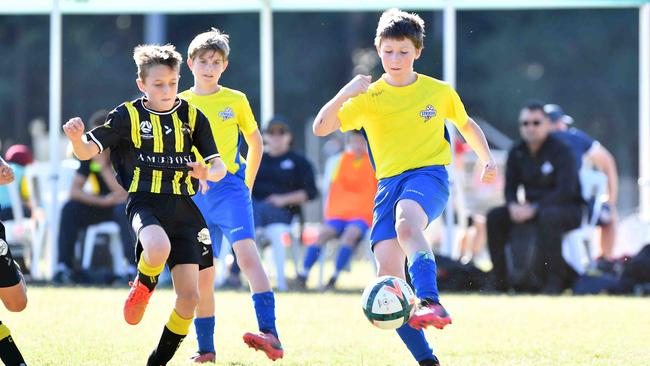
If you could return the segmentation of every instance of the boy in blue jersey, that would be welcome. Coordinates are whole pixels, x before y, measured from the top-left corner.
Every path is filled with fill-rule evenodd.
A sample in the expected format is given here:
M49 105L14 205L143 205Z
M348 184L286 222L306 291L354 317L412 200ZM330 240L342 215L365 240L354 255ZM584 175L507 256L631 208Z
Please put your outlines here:
M378 276L389 275L405 278L404 261L408 259L411 278L419 302L408 323L397 329L397 333L420 365L440 365L421 330L431 325L442 330L452 320L440 303L436 279L436 264L430 248L423 235L424 228L444 210L449 194L446 167L451 161L450 143L444 120L452 121L484 164L481 180L488 183L496 177L496 165L481 129L466 113L460 98L449 84L415 72L413 62L420 57L423 48L424 22L418 15L391 9L382 14L376 32L375 45L385 72L380 79L371 84L371 76L357 75L346 85L320 110L313 124L313 132L319 136L325 136L337 130L362 130L366 137L378 180L370 241L378 266Z
M208 118L212 127L212 133L227 169L226 177L217 183L207 182L207 191L199 193L193 197L208 225L215 255L219 253L223 234L232 244L238 263L249 281L260 333L245 333L243 339L248 346L263 351L270 359L275 360L283 357L283 351L275 325L275 301L268 277L262 265L255 241L251 192L262 156L262 139L246 96L242 92L219 85L219 79L228 66L229 37L214 28L196 36L190 44L188 51L188 65L194 75L194 86L179 96L199 108ZM214 310L215 305L213 287L215 273L213 267L201 272L199 280L200 300L196 313L195 325L200 350L191 358L195 363L211 362L215 361L214 332L215 323ZM248 146L248 153L245 161L240 154L242 135Z

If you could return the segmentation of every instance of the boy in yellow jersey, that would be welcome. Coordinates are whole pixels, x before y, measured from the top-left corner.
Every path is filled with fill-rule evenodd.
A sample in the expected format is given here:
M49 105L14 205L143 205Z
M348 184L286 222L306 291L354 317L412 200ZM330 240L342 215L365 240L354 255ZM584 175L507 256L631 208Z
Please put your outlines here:
M370 153L374 163L378 182L370 240L378 265L378 276L389 275L405 278L404 261L408 258L410 275L419 302L408 323L398 329L397 333L420 365L440 365L427 342L422 329L431 326L441 329L452 321L450 316L440 304L436 280L436 266L432 252L423 235L424 228L444 210L449 194L447 173L444 166L451 162L450 140L444 123L446 119L452 121L484 164L482 180L487 183L495 178L496 166L482 131L467 114L459 97L449 84L413 71L413 62L420 57L423 48L424 22L418 15L391 9L382 14L376 32L375 45L385 72L380 79L371 84L371 76L358 75L340 90L335 97L322 107L313 124L314 134L324 137L339 128L343 131L362 130L368 139Z
M84 125L80 118L72 118L62 127L72 143L74 154L81 160L88 160L110 147L112 161L119 183L129 192L126 209L129 220L138 240L136 254L138 273L124 306L124 316L127 323L134 325L140 322L166 261L170 268L176 295L175 307L164 329L158 345L148 358L147 366L165 365L172 357L189 330L199 298L198 280L200 271L213 266L210 240L205 222L191 197L198 189L199 180L217 181L225 176L226 169L216 147L208 120L198 109L177 97L179 73L182 57L173 46L142 45L135 48L133 57L138 69L137 86L145 95L137 100L123 103L110 112L104 125L84 134ZM192 149L197 149L205 158L209 165L196 162Z
M194 86L179 95L205 113L212 127L212 133L227 168L226 177L217 183L208 183L208 190L194 196L194 200L204 216L210 232L214 253L219 253L223 234L232 245L238 262L249 282L258 323L259 333L245 333L243 339L248 346L263 351L272 361L283 357L283 351L275 325L275 300L267 275L262 265L255 241L251 193L262 155L262 139L246 96L241 92L219 85L220 77L228 66L229 36L214 28L196 36L189 45L187 63L194 76ZM202 272L199 279L200 299L195 321L199 350L191 359L196 363L215 362L214 335L214 267ZM242 135L248 146L248 153L245 161L240 154Z
M6 241L4 225L0 221L0 299L8 310L14 312L19 312L25 309L27 303L26 288L25 282L18 266L14 261L8 244ZM5 365L12 366L25 366L26 364L11 335L9 328L0 321L0 358ZM5 185L11 183L15 178L13 169L0 157L0 185Z

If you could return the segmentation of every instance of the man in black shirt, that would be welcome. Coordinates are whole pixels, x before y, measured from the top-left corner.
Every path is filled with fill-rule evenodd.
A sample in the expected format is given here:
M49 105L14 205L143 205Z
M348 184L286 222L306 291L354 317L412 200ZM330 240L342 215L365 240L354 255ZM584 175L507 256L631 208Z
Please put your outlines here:
M505 192L506 206L496 208L490 211L487 218L488 236L488 243L494 268L493 272L498 290L504 291L508 289L505 247L511 229L514 225L526 222L533 222L539 227L537 243L540 255L538 259L543 272L539 274L544 282L542 292L550 294L558 294L570 284L575 274L562 257L562 237L564 233L579 226L581 218L581 199L575 160L569 147L551 135L551 123L541 103L531 103L520 112L520 133L523 140L511 149L507 160ZM525 191L525 201L521 204L517 198L517 191L521 185Z
M263 134L265 149L252 193L255 226L259 230L263 230L264 236L271 242L276 269L276 285L279 291L287 290L287 285L284 270L285 255L284 251L283 238L290 234L290 224L294 216L301 213L301 205L315 198L318 193L315 184L314 172L311 163L304 157L291 150L292 135L288 125L281 117L276 116L268 124ZM238 269L235 264L231 269L230 283L237 283Z

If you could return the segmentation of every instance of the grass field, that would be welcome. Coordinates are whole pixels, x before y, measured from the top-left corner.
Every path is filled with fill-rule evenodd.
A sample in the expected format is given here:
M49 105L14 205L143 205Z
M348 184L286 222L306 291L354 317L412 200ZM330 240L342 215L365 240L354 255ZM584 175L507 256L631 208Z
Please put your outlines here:
M454 323L444 330L427 330L427 335L444 366L505 365L650 365L650 300L642 298L610 297L567 297L446 295L443 302L453 315ZM144 365L148 354L154 346L171 309L174 294L168 289L157 289L142 324L130 327L122 320L121 308L127 289L67 288L33 287L29 291L30 302L26 311L18 314L3 313L0 319L8 325L30 365ZM285 359L274 364L279 365L415 365L394 332L376 329L367 322L360 309L360 291L349 290L342 293L297 293L279 294L277 301L279 330L286 350ZM240 339L244 331L255 330L254 312L247 292L217 292L217 333L218 365L271 365L262 353L249 350ZM186 365L186 359L197 347L192 329L190 334L169 365Z

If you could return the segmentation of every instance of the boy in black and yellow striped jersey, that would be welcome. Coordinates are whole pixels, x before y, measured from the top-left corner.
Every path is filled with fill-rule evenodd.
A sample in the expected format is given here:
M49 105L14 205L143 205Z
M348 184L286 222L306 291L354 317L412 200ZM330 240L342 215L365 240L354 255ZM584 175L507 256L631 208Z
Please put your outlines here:
M0 298L8 310L14 312L19 312L25 309L27 303L26 288L24 279L17 264L14 261L8 243L6 242L5 229L1 221L0 224ZM5 365L12 366L25 366L26 364L11 335L9 328L0 321L0 358ZM14 173L11 167L0 157L0 185L10 184L14 179Z
M147 365L164 365L169 361L188 332L199 297L198 288L199 271L213 265L209 234L202 216L191 198L199 188L199 180L218 181L224 177L226 170L216 147L208 120L198 109L177 98L179 71L182 58L172 45L141 45L134 49L134 59L138 68L137 86L145 95L137 100L123 103L110 113L105 124L85 134L83 122L78 117L70 120L62 127L72 143L75 155L82 160L88 159L110 147L111 159L121 185L128 191L127 214L137 237L136 256L138 263L138 275L131 284L131 290L124 306L124 317L128 324L138 324L142 318L147 304L166 262L170 267L177 297L175 306L157 347L150 356ZM204 158L207 165L195 161L191 148L196 148Z

